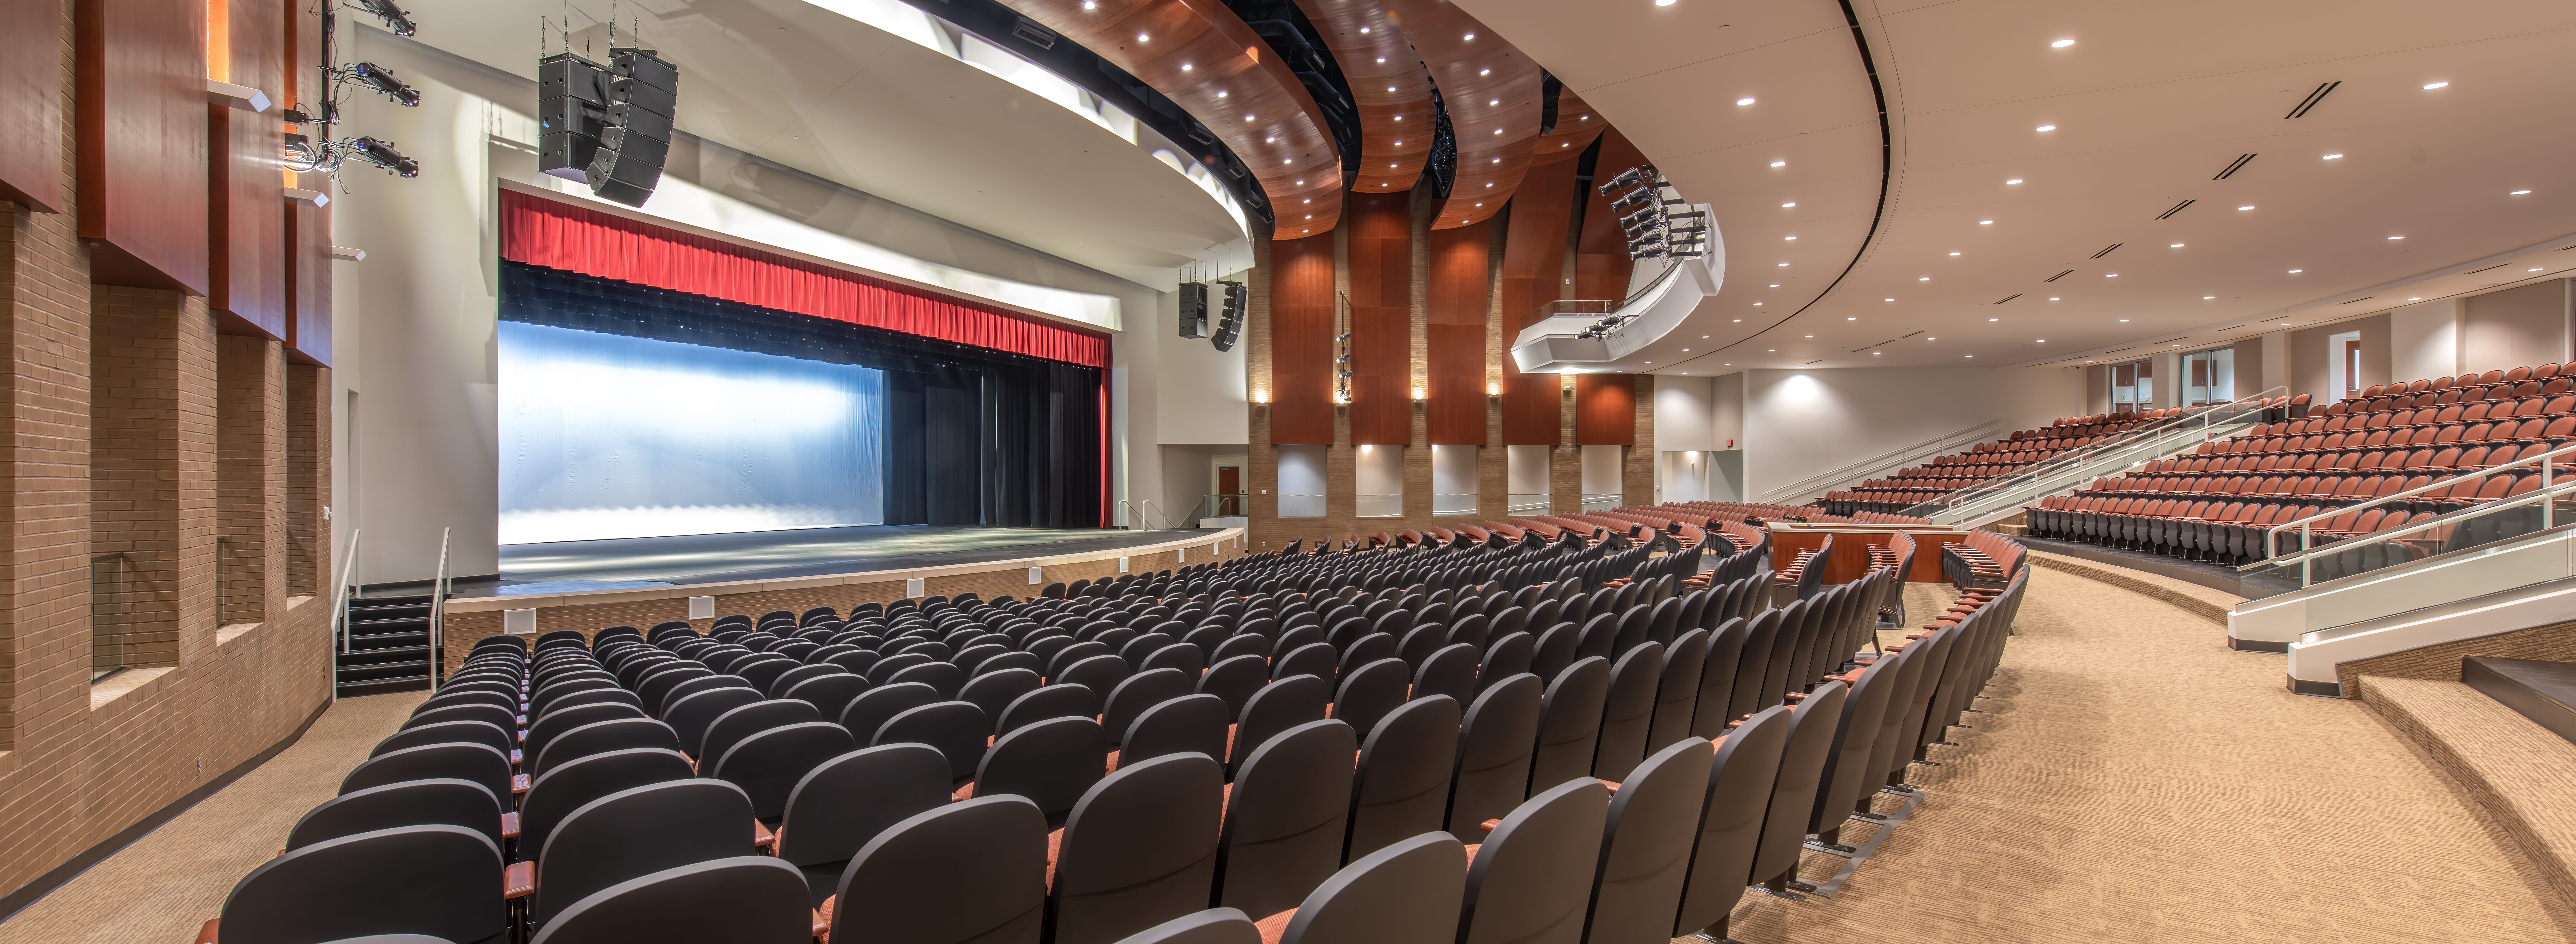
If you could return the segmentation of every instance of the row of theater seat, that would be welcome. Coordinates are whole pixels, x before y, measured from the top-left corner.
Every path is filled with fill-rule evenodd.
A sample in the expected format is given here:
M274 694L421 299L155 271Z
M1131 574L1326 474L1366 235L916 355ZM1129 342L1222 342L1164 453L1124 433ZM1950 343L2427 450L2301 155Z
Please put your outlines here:
M2533 459L2576 441L2576 398L2554 364L2379 388L2303 417L2265 423L2229 440L2202 445L2189 455L2147 463L2134 471L2025 508L2032 536L2099 544L2233 566L2304 549L2296 529L2265 541L2272 527L2326 514L2307 529L2319 547L2357 536L2401 529L2413 521L2529 494L2543 483L2537 464L2469 479L2461 476ZM2529 532L2540 524L2538 508L2516 508L2468 519L2462 526L2429 528L2311 561L2310 577L2324 579L2390 566ZM2339 514L2335 511L2407 492L2415 496Z
M1438 806L1425 828L1459 832L1500 819L1491 847L1502 847L1515 818L1554 820L1569 802L1546 787L1557 776L1579 785L1587 775L1642 784L1682 775L1648 771L1709 770L1707 742L1677 735L1763 709L1762 691L1785 691L1787 701L1809 698L1797 711L1828 716L1789 726L1820 742L1851 721L1840 705L1822 706L1829 689L1856 682L1855 694L1871 690L1869 659L1846 661L1899 583L1894 570L1879 570L1862 581L1747 618L1728 617L1713 630L1685 626L1685 613L1705 621L1753 597L1748 587L1718 588L1677 597L1673 580L1621 581L1584 596L1572 585L1524 588L1498 616L1557 603L1561 609L1603 604L1579 630L1564 622L1525 648L1532 671L1495 677L1514 658L1509 640L1529 638L1525 632L1502 637L1468 676L1477 688L1439 691L1441 680L1425 676L1437 658L1417 667L1398 658L1308 663L1300 670L1291 658L1265 659L1290 674L1269 679L1238 706L1209 691L1171 694L1126 718L1117 706L1123 693L1152 686L1147 679L1188 675L1175 666L1141 672L1115 683L1103 713L1086 701L1062 714L1039 712L1016 724L1008 707L998 730L971 701L934 702L902 710L879 725L870 748L856 750L850 727L802 717L821 714L814 704L793 698L746 702L718 714L700 730L681 709L717 692L751 688L749 676L697 690L657 682L674 673L704 680L713 668L758 668L781 648L840 639L802 652L811 657L871 635L882 641L870 654L907 640L869 669L943 643L916 634L945 625L960 657L980 644L979 618L1021 633L1023 639L1055 639L1054 631L1078 625L1079 646L1109 634L1164 626L1163 599L1107 600L976 601L858 612L844 625L824 611L807 611L802 629L782 611L749 628L747 619L720 631L732 641L699 638L686 626L658 627L650 644L630 630L601 632L592 653L578 633L541 638L532 660L506 636L478 649L458 675L343 786L345 795L308 815L284 856L245 879L213 929L227 941L271 940L280 922L304 922L299 940L316 940L311 924L340 921L382 926L411 902L413 917L440 910L422 903L447 894L440 932L447 940L478 940L480 904L456 909L456 901L502 900L461 877L499 869L500 856L487 852L495 869L480 868L470 846L521 852L496 884L525 899L525 923L546 941L693 939L672 928L774 926L779 934L827 933L830 925L890 932L941 926L945 936L888 935L905 940L964 940L949 892L992 874L991 853L1020 847L1054 851L1034 869L1052 890L1030 898L1032 908L987 913L1030 922L1030 937L1007 934L999 940L1037 940L1039 927L1054 941L1116 940L1100 923L1142 920L1131 891L1140 875L1167 892L1158 899L1171 908L1225 905L1238 877L1246 889L1235 901L1257 914L1283 913L1339 863L1358 869L1366 856L1351 845L1362 824L1396 816L1389 804L1420 813ZM1337 633L1375 639L1389 614L1429 614L1441 604L1420 593L1385 599L1352 588L1321 599ZM532 720L521 734L537 759L534 785L524 775L511 779L496 747L466 733L475 726L502 727L460 714L523 710ZM1138 817L1164 817L1197 806L1181 798L1212 769L1234 780L1228 791L1197 790L1224 818L1212 849L1202 851L1178 822L1139 824ZM707 908L707 901L786 899L785 895L747 892L763 882L781 889L788 875L808 894L791 923L772 915ZM465 796L480 790L485 816L373 829L441 804L400 802L415 795ZM324 875L346 890L354 881L375 889L375 899L358 909L311 898L307 885ZM1305 823L1317 795L1352 797L1351 804L1324 804L1340 814L1326 844ZM1076 667L1104 657L1092 656L1059 665L1066 675L1014 699L1014 707L1087 686L1070 680ZM1280 639L1323 623L1310 593L1290 601ZM1795 802L1770 804L1771 821L1793 811L1800 826L1815 816L1823 772ZM871 789L913 798L940 797L927 812L851 799ZM1515 755L1531 774L1499 774L1469 761L1484 754ZM1445 730L1452 739L1423 755L1440 760L1403 763L1406 745ZM1797 840L1810 830L1773 830L1759 837L1794 863ZM985 672L997 659L1034 654L1023 648L978 657L975 678L1029 671L1016 665ZM790 676L828 661L766 675L771 685L808 693L821 674L801 681ZM659 731L665 739L646 746L622 746L601 735L621 728L630 733ZM1967 639L1957 618L1984 611L1972 606L1933 626L1935 640ZM1137 863L1136 836L1175 838L1152 862ZM1303 872L1272 861L1291 846L1309 852L1329 846L1330 856L1304 855ZM1436 804L1421 803L1415 781L1432 777L1447 774ZM1258 617L1240 620L1216 646L1260 635ZM1263 876L1295 885L1295 895L1262 897L1253 893ZM1302 717L1292 708L1264 711L1262 705L1305 705L1331 717L1275 730ZM1163 866L1203 863L1219 878L1196 881ZM1381 682L1396 665L1413 670L1414 683L1390 688ZM890 674L871 693L930 686L930 681L898 681ZM1663 750L1641 765L1646 746L1666 741L1701 752ZM1442 628L1449 639L1485 614L1474 613ZM1479 717L1489 715L1491 732L1528 731L1528 737L1499 733L1478 739ZM1207 618L1222 626L1233 601L1217 601ZM803 909L828 888L839 896L812 914ZM831 854L856 855L846 864L793 861ZM1718 882L1712 892L1731 904L1741 886ZM669 901L693 901L685 916L656 911ZM761 862L735 852L770 847L779 858ZM972 774L961 775L958 760L972 737ZM1939 707L1966 705L1955 682ZM967 802L950 802L949 788L962 781ZM1580 884L1598 894L1614 885L1586 878ZM1091 616L1133 613L1121 626ZM1989 653L1972 676L1980 683L1992 666ZM1327 679L1338 675L1338 695L1326 703ZM1303 916L1320 905L1311 895L1294 911ZM981 890L1018 901L1016 887ZM662 717L641 716L649 693ZM1309 782L1318 777L1344 786L1318 791ZM1507 816L1499 815L1533 792L1540 795ZM1070 934L1064 921L1068 906L1079 919ZM1266 842L1255 839L1266 829L1287 831ZM504 765L495 769L466 759L487 757ZM1838 669L1851 678L1828 682L1824 675ZM741 893L705 897L718 885ZM587 753L556 755L587 741ZM1564 887L1533 888L1564 899ZM1124 738L1108 736L1104 726L1125 728ZM1223 748L1215 726L1230 723ZM1999 630L1979 643L2000 647ZM917 672L924 662L897 669L895 675ZM1459 712L1460 699L1472 694L1474 706ZM1852 772L1852 792L1869 782ZM1938 740L1940 725L1932 725L1923 739ZM695 748L695 757L673 747L684 742ZM1590 866L1589 854L1563 858ZM980 850L964 863L957 849ZM512 805L494 798L525 793ZM904 884L925 874L938 882ZM1858 792L1841 809L1866 801ZM826 633L825 639L798 638L801 633ZM1393 782L1372 794L1372 781ZM1386 602L1397 607L1368 617ZM450 801L444 810L473 809ZM1764 587L1758 576L1739 583ZM509 816L488 815L506 804ZM1795 793L1785 775L1775 781ZM1619 806L1604 807L1615 822Z

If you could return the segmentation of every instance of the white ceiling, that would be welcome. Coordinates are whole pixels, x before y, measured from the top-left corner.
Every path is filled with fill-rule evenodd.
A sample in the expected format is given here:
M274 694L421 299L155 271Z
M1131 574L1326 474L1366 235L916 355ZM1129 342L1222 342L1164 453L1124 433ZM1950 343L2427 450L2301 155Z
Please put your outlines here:
M638 16L645 42L681 68L678 129L1150 287L1170 289L1174 268L1242 236L1226 209L1185 176L1097 124L973 66L805 0L632 0L618 4L620 41ZM533 81L539 14L560 20L565 6L482 0L448 0L420 19L419 40ZM586 0L569 14L576 25L597 23L611 11L607 2ZM594 26L573 41L603 34Z
M2188 346L2374 313L2386 307L2575 269L2576 185L2575 5L2524 0L2431 4L2375 0L2174 0L2145 4L2068 4L2026 0L1854 0L1889 109L1886 137L1852 29L1834 0L1612 0L1570 6L1556 0L1457 0L1541 63L1632 138L1691 201L1713 203L1726 242L1729 283L1676 332L1618 366L1644 372L1704 375L1756 367L1957 366L2084 362L2084 354L2142 344ZM2320 82L2342 82L2304 118L2285 118ZM2245 153L2260 155L2226 181L2211 179ZM1882 141L1894 144L1882 216ZM2526 263L2467 276L2510 257Z

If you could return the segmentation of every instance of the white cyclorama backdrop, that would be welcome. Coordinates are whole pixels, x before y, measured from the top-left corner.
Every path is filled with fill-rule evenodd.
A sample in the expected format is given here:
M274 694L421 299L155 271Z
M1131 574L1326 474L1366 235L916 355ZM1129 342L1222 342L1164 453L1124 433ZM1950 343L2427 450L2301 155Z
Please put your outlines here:
M503 544L736 532L883 523L883 480L879 454L884 436L883 373L866 367L504 321L499 326L499 541Z

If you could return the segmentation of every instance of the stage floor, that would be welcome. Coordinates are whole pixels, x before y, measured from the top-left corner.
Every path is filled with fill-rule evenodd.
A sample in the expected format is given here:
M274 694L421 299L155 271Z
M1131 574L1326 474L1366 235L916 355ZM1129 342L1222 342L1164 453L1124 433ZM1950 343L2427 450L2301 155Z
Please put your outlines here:
M504 595L630 586L696 584L939 566L1098 551L1155 544L1215 533L1215 529L1134 530L997 528L950 526L856 526L776 531L508 545L499 547L501 578L495 587L476 589Z

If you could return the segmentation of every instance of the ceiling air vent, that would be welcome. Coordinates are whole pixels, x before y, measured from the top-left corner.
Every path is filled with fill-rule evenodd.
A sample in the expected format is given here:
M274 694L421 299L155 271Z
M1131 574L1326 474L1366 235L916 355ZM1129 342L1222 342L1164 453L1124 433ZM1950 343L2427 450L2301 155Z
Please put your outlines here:
M1806 366L1821 363L1822 359L1818 359L1803 363L1801 366Z
M1998 300L1998 301L1992 304L2001 305L2022 296L2022 293L2015 293Z
M2131 346L2104 352L2105 355L2109 354L2113 354L2135 349L2135 347Z
M1926 331L1917 331L1900 337L1899 339L1909 338L1924 334Z
M2253 153L2249 153L2241 156L2211 179L2216 180L2226 180L2239 171L2258 155Z
M2101 259L2117 249L2122 247L2125 243L2114 243L2101 250L2089 257L2092 259Z
M2236 326L2231 326L2217 330L2221 332L2238 329L2246 326L2241 324Z
M2480 272L2488 271L2511 264L2512 263L2508 262L2495 265L2476 270L2471 270L2459 274L2474 274Z
M2168 219L2196 202L2196 199L2185 199L2154 219L2161 220Z
M2372 298L2376 296L2362 296L2364 297L2349 300L2338 304L2341 305L2348 305Z
M1029 18L1022 16L1017 18L1012 30L1012 35L1041 49L1051 49L1057 39L1056 34Z
M2073 273L2075 270L2069 269L2043 280L2045 282L2053 282Z
M1889 339L1889 340L1858 348L1850 349L1850 353L1857 353L1892 344L1896 339Z
M2340 85L2339 81L2323 82L2289 113L2285 116L2285 120L2303 117L2323 99Z

